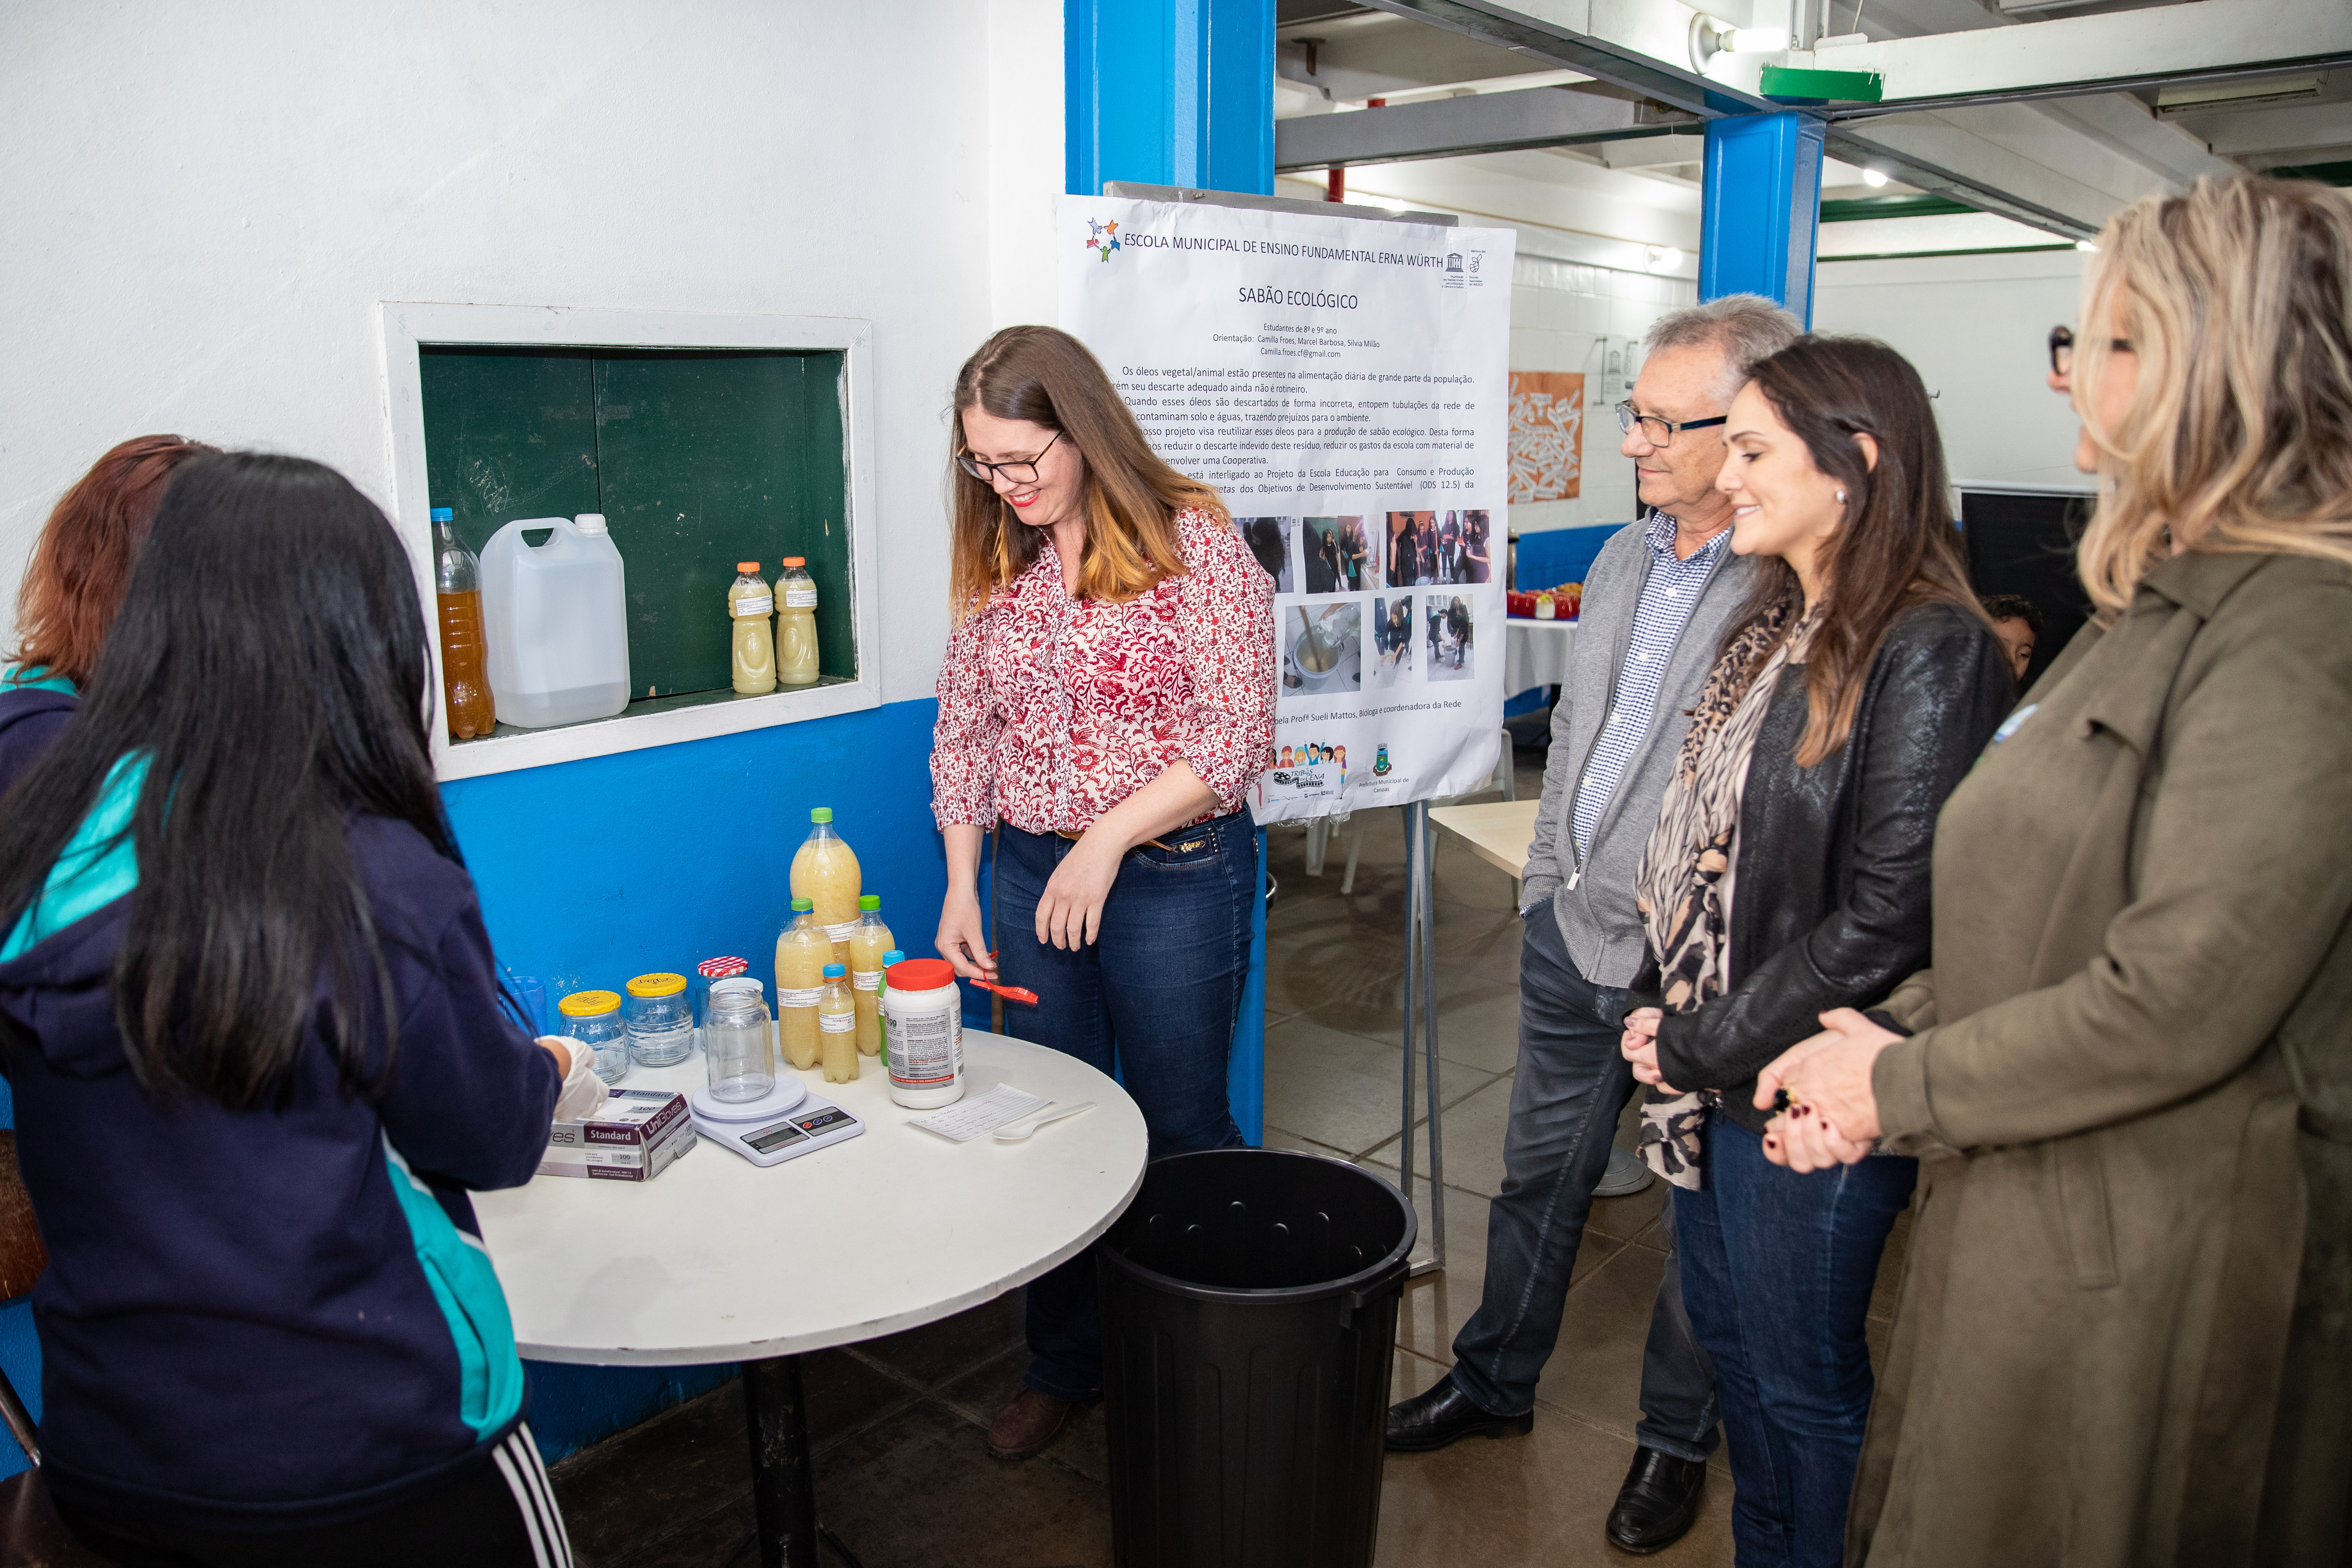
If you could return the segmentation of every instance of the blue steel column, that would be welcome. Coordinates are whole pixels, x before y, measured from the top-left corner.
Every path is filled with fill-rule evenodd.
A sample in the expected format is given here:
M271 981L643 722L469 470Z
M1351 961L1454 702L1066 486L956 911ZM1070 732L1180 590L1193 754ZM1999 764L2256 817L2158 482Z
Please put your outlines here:
M1266 195L1273 189L1274 0L1065 0L1066 190L1072 195L1098 195L1104 182L1115 180Z
M1263 195L1273 192L1274 0L1065 0L1066 189L1072 195L1097 195L1112 180ZM1228 1101L1244 1139L1253 1147L1264 1142L1265 834L1258 834L1249 967L1229 1058Z
M1779 301L1810 325L1825 127L1820 121L1795 111L1712 119L1705 126L1703 220L1698 292L1702 300L1737 292L1754 292Z

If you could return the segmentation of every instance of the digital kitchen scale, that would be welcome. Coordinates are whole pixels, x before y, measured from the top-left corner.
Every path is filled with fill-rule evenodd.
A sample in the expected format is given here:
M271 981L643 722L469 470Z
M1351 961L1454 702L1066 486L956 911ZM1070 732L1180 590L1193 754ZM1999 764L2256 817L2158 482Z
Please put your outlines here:
M865 1131L864 1123L842 1107L812 1091L797 1076L780 1074L774 1090L758 1100L731 1104L712 1099L707 1085L695 1088L688 1096L690 1115L699 1133L759 1166L770 1166L857 1136Z

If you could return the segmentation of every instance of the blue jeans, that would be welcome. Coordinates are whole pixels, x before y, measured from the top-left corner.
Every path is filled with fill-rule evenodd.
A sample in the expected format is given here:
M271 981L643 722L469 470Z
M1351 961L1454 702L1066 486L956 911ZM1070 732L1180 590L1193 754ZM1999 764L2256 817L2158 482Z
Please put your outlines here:
M995 936L1002 983L1036 992L1037 1005L1006 1005L1007 1032L1076 1057L1107 1074L1117 1068L1147 1122L1151 1158L1244 1142L1227 1102L1228 1056L1247 973L1257 863L1255 823L1245 811L1160 836L1173 851L1143 846L1127 854L1104 905L1097 942L1075 952L1039 942L1034 912L1047 880L1075 844L1054 835L1032 835L1000 822L994 870ZM1034 1357L1024 1381L1042 1394L1071 1401L1092 1400L1101 1389L1101 1343L1092 1249L1033 1281L1027 1291L1026 1335Z
M1517 1415L1532 1408L1538 1374L1554 1348L1594 1188L1605 1173L1619 1119L1635 1086L1620 1047L1626 994L1588 983L1570 960L1549 900L1524 920L1519 1051L1506 1137L1502 1191L1491 1203L1484 1291L1479 1309L1457 1334L1453 1383L1473 1403L1496 1415ZM1719 1441L1712 1370L1683 1312L1680 1275L1670 1258L1655 1304L1644 1352L1638 1442L1682 1459L1704 1460Z
M1759 1135L1715 1112L1706 1122L1702 1189L1676 1194L1685 1298L1691 1321L1713 1359L1727 1426L1734 1486L1733 1531L1738 1568L1834 1568L1843 1560L1845 1519L1874 1387L1864 1325L1886 1235L1916 1184L1915 1159L1874 1156L1833 1171L1800 1174L1768 1162Z

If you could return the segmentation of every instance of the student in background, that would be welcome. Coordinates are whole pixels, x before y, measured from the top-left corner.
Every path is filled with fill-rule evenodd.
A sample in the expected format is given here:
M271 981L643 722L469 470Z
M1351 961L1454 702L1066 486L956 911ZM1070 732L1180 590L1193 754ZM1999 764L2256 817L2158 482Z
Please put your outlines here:
M2025 689L2028 669L2033 659L2042 626L2042 611L2029 599L2018 595L1995 595L1980 601L2009 654L2020 692Z
M184 462L215 449L174 435L151 435L126 440L106 452L57 503L35 545L19 593L16 619L20 637L14 662L0 668L0 794L64 727L96 665L131 570L172 475Z
M1488 513L1485 510L1470 510L1463 513L1461 524L1463 583L1482 584L1491 581Z
M165 496L77 714L19 778L0 817L0 1059L15 1097L19 1160L51 1261L31 1298L44 1355L43 1480L82 1543L123 1567L394 1563L536 1568L569 1563L562 1526L522 1415L525 1385L498 1278L478 1237L467 1190L518 1186L534 1174L555 1114L592 1111L603 1095L585 1061L510 1023L472 886L453 841L429 759L427 631L408 556L383 515L333 470L297 458L234 453L189 463Z
M1376 574L1368 571L1370 548L1363 518L1357 516L1338 519L1338 539L1345 584L1351 591L1377 586Z
M1339 564L1331 534L1311 521L1302 523L1306 532L1306 592L1309 594L1329 594L1340 587Z

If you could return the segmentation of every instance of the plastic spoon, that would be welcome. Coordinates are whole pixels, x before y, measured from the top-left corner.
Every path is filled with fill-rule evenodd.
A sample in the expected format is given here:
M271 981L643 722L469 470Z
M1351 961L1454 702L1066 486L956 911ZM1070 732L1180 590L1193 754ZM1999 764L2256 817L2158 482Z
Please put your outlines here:
M994 1136L998 1141L1009 1142L1025 1141L1041 1126L1093 1109L1096 1102L1082 1102L1062 1109L1040 1112L1024 1121L1005 1125L995 1130Z

